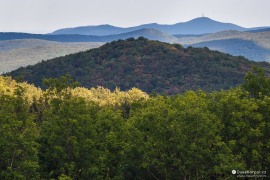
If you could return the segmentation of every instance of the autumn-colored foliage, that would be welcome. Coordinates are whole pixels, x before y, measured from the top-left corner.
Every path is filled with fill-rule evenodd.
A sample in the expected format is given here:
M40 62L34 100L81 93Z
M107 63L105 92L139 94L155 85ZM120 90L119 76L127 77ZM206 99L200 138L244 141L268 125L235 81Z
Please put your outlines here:
M54 59L16 70L8 74L17 79L22 79L28 82L44 88L42 81L45 78L56 78L64 75L68 73L84 87L90 88L101 86L114 91L118 86L123 92L136 87L147 93L162 93L171 95L184 92L187 90L196 90L201 89L209 92L215 90L228 89L241 84L246 73L251 69L253 65L257 65L266 69L266 73L270 73L270 65L267 63L262 63L250 61L242 57L236 57L216 51L212 51L207 48L195 48L191 47L185 48L178 44L169 44L156 41L151 41L141 37L137 39L132 38L125 40L121 40L108 43L98 48Z

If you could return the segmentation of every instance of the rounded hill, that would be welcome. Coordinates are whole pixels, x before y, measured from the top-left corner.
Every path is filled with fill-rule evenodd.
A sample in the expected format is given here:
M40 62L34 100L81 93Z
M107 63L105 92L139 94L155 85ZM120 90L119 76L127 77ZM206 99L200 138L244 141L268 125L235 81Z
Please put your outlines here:
M224 89L236 86L241 83L245 74L255 65L263 67L269 72L270 67L268 63L259 63L248 60L242 57L236 57L216 51L212 51L207 48L191 48L193 47L184 48L178 44L169 44L150 40L140 37L141 38L114 41L106 44L98 48L41 62L35 65L18 69L8 74L14 77L22 79L42 87L42 79L61 76L68 73L77 81L86 87L90 87L103 86L112 89L119 86L121 90L126 90L135 87L149 93L159 93L174 94L188 90L202 89L208 91Z

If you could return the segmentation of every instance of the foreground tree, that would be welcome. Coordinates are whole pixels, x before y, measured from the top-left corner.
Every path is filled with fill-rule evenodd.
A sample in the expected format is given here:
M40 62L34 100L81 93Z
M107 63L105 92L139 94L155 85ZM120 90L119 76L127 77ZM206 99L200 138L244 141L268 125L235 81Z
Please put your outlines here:
M186 93L186 94L174 97L163 97L159 96L151 99L137 108L132 110L131 117L128 123L128 130L129 137L126 152L126 159L133 161L124 163L126 166L126 178L161 179L173 179L177 177L190 178L195 179L222 176L225 172L229 174L235 162L227 145L223 142L219 132L222 128L221 122L214 113L210 111L206 94L199 92L198 93L190 92Z
M268 77L267 77L266 73L263 69L256 66L254 66L252 71L248 73L245 77L244 81L242 85L243 89L249 92L251 97L257 98L261 98L264 96L270 96L270 78Z
M8 95L0 94L0 138L0 166L1 170L0 175L0 179L35 179L39 178L38 169L39 171L38 157L37 157L39 145L37 142L37 138L39 134L37 126L34 122L34 118L29 112L29 106L23 98L24 89L18 86L15 90L14 96Z
M223 140L228 146L232 152L236 160L240 163L238 168L243 169L256 169L260 170L264 169L261 163L265 157L263 155L265 151L264 133L266 126L267 121L264 116L260 111L260 101L254 98L250 98L248 93L239 88L228 91L220 92L213 94L214 110L217 115L221 121L224 127L220 133Z

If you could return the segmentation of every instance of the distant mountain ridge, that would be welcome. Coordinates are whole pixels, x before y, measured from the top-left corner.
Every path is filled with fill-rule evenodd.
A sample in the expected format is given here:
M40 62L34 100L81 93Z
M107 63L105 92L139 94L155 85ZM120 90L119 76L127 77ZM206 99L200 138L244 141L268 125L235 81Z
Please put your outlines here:
M230 23L224 23L216 21L206 17L199 17L201 18L196 18L192 20L185 22L178 23L170 25L163 25L155 23L147 24L131 27L126 28L118 27L110 25L86 26L82 26L73 28L66 28L57 30L51 33L52 34L70 34L91 35L96 35L100 36L116 34L124 33L141 29L146 28L152 28L163 32L171 35L178 34L199 34L212 33L220 31L231 30L235 30L242 31L247 30L246 28Z
M119 34L123 33L130 32L128 29L114 26L107 24L103 24L105 25L89 26L83 26L72 28L66 28L57 30L49 34L59 35L60 34L73 34L88 35L103 36L115 34ZM89 33L89 30L91 30L91 33Z
M247 32L254 33L261 32L265 32L270 31L270 27L265 27L263 28L255 28L247 31Z
M200 17L189 21L170 25L165 25L154 23L141 25L127 28L117 27L108 24L96 26L86 26L82 27L61 29L49 34L10 33L0 33L0 41L7 41L1 43L3 49L10 45L8 41L22 39L26 40L33 39L45 40L49 41L74 43L83 42L109 42L121 39L144 37L151 40L157 40L163 42L181 44L184 46L205 47L238 56L243 56L249 59L257 61L265 61L270 62L270 27L264 27L246 28L230 23L224 23L216 21L206 17ZM41 50L36 47L28 48L24 50L23 43L18 43L18 50L12 50L8 52L2 52L1 56L2 60L0 61L9 61L8 67L13 64L12 68L7 70L11 70L20 65L32 64L39 61L44 57L44 60L56 57L56 55L64 55L67 53L56 53L57 50L61 49L59 45L54 49L50 48L52 56L47 56L48 52L42 51L36 51L42 54L36 58L32 54L38 55L32 49ZM86 50L82 46L75 48L71 46L65 46L68 50L63 49L63 51L72 53L81 49ZM11 62L9 57L14 57L14 62ZM33 45L41 46L36 41ZM19 56L23 60L18 61ZM83 35L85 34L94 34L92 35ZM11 47L15 47L13 43ZM29 60L30 63L25 62ZM7 67L5 63L4 66Z
M141 29L129 32L119 34L102 36L85 35L69 34L61 34L57 35L51 34L40 34L18 33L0 33L0 41L3 40L25 39L39 39L52 41L61 42L110 42L115 40L131 38L137 38L142 36L149 39L154 40L158 40L164 42L176 42L179 40L175 37L170 35L159 31L155 29L149 29L143 28Z
M228 31L224 31L216 33L199 36L193 36L179 37L179 43L187 46L202 47L207 47L213 50L218 50L222 52L227 53L238 56L244 56L249 59L257 61L265 61L270 62L270 29L262 29L264 30L259 30L247 32L243 32L232 30Z
M213 50L217 50L224 53L228 53L235 56L243 56L251 60L259 61L263 61L270 62L270 49L265 48L250 40L238 39L224 39L222 40L218 40L208 41L192 44L190 45L193 47L207 47Z

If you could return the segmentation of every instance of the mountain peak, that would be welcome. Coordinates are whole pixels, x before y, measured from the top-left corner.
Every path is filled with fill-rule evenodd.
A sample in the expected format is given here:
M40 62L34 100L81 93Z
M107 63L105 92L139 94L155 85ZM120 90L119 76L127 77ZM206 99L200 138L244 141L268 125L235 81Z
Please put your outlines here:
M223 23L212 19L208 17L199 17L197 18L196 18L186 22L187 23Z
M213 21L214 20L208 17L198 17L193 19L194 20L209 20Z

